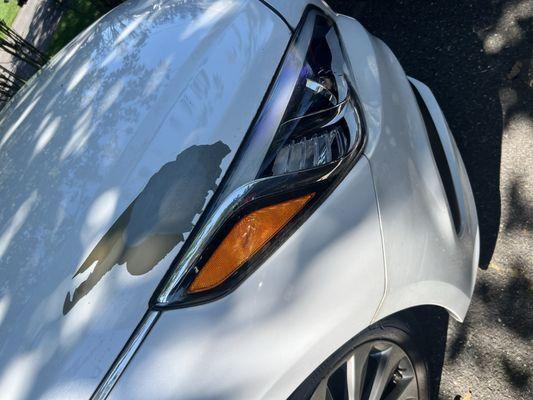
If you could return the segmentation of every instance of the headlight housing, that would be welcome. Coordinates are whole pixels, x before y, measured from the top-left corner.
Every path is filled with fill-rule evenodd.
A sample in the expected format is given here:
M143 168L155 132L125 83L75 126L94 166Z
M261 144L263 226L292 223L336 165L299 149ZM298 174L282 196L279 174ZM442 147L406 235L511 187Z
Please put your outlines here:
M364 136L363 122L350 68L333 21L316 9L310 7L297 29L262 107L221 184L151 301L152 308L158 309L182 307L211 301L230 293L247 277L302 223L336 186L351 168L361 153Z

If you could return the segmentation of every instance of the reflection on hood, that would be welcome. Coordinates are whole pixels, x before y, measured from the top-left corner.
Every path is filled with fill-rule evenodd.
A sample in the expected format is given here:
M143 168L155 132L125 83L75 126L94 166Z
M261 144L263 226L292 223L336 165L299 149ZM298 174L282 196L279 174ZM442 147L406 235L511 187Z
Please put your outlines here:
M164 165L156 174L152 176L144 189L116 221L75 273L74 277L85 272L94 264L94 269L85 280L74 290L73 294L67 293L63 308L63 314L67 314L112 268L123 264L131 275L141 275L149 272L179 243L184 240L184 234L192 230L194 217L203 211L209 191L216 191L216 182L222 171L220 166L224 157L231 152L228 146L220 141L210 145L202 145L189 147L178 155L175 160Z

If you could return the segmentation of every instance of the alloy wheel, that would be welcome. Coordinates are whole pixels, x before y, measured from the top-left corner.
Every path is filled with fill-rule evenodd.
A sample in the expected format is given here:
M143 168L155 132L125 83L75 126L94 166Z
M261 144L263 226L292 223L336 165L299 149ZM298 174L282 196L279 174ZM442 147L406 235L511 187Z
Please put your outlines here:
M404 351L397 344L387 341L379 340L365 343L357 347L320 382L310 400L418 400L418 385L412 362Z

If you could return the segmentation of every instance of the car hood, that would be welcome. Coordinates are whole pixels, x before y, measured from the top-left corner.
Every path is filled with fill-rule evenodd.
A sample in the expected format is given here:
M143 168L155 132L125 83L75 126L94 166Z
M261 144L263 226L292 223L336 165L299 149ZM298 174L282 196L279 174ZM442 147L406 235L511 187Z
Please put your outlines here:
M222 178L257 111L291 36L287 25L259 1L218 0L190 2L162 0L125 2L75 39L24 87L0 114L0 392L3 398L89 398L141 319L153 293Z

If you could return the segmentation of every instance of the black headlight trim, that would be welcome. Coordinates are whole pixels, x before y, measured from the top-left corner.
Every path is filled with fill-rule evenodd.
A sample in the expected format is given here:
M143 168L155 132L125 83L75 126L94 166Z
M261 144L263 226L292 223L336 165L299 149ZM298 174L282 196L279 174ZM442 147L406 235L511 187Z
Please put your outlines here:
M150 310L162 310L188 307L217 300L231 293L245 280L304 223L335 189L349 172L361 156L366 140L366 127L361 106L353 86L349 86L349 99L355 108L359 126L359 139L345 156L329 164L301 171L263 178L259 177L248 184L242 185L228 194L225 190L235 170L241 163L243 155L249 150L256 126L269 102L273 98L282 68L296 40L310 13L314 13L320 17L327 19L334 29L344 51L341 37L334 22L315 7L310 6L306 11L288 47L258 112L246 136L219 187L160 284L150 301ZM210 291L194 294L188 293L187 289L196 277L202 264L207 260L229 231L242 216L262 207L310 193L315 193L314 197L295 218L288 223L275 237L223 283Z

